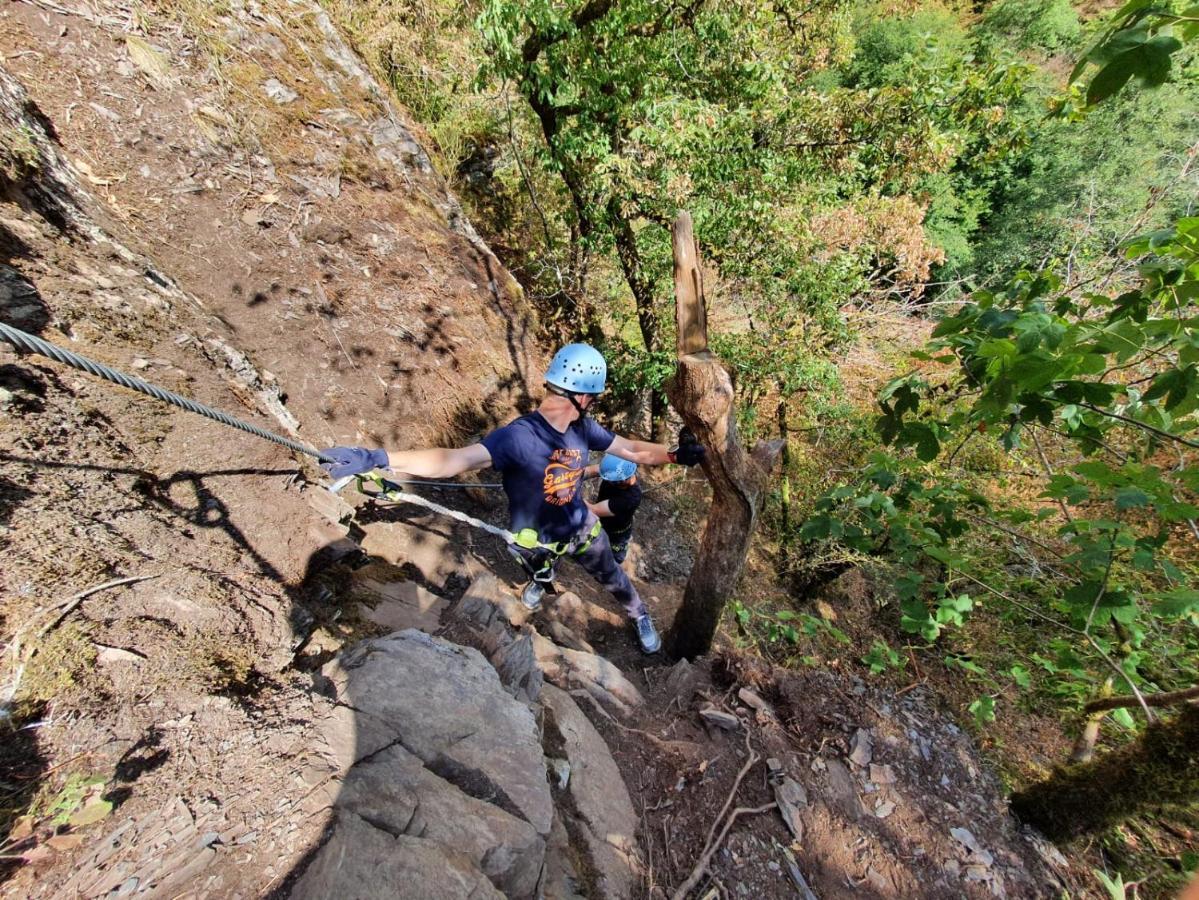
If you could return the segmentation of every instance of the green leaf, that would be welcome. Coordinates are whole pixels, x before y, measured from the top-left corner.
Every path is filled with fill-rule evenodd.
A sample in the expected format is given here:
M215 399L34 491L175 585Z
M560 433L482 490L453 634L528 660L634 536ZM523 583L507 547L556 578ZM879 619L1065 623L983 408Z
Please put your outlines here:
M923 423L915 422L910 422L905 425L903 430L905 443L915 445L918 458L922 461L929 462L936 458L940 450L940 442L931 427Z
M111 813L114 807L111 801L95 798L70 816L68 823L73 827L83 827L101 821Z
M995 701L993 697L988 696L984 696L977 699L970 704L968 708L973 715L977 724L981 727L995 720Z
M1012 666L1009 672L1016 684L1021 688L1026 689L1030 687L1031 679L1029 671L1022 665L1017 664Z
M829 516L825 515L817 515L807 520L800 529L800 538L804 541L812 541L820 539L827 539L830 535L830 529L831 521Z
M1101 870L1093 870L1094 874L1101 883L1106 891L1110 900L1128 900L1127 895L1127 885L1123 882L1122 875L1118 871L1114 880L1109 877Z
M1142 507L1150 503L1151 497L1139 488L1132 486L1127 486L1117 490L1113 498L1117 509L1123 510Z
M905 614L901 618L901 629L907 633L918 634L930 641L935 641L940 634L941 626L930 616L926 614L922 619Z
M1112 716L1113 720L1123 727L1130 730L1135 729L1135 722L1127 709L1123 708L1118 708L1112 712Z
M1095 105L1118 91L1135 75L1147 86L1157 86L1163 83L1169 75L1171 54L1180 49L1183 44L1174 37L1160 34L1145 40L1147 30L1136 34L1129 32L1122 42L1117 37L1107 45L1112 49L1129 48L1113 56L1093 79L1087 90L1087 105Z
M1102 588L1101 582L1089 580L1075 585L1065 592L1063 599L1072 606L1085 613L1094 606Z
M1137 68L1136 59L1128 54L1123 54L1102 68L1098 74L1093 78L1087 90L1086 100L1087 104L1092 106L1101 102L1117 92L1131 79Z
M1188 615L1199 610L1199 589L1181 588L1168 592L1154 595L1159 601L1155 606L1155 612L1159 615L1169 617L1179 617Z

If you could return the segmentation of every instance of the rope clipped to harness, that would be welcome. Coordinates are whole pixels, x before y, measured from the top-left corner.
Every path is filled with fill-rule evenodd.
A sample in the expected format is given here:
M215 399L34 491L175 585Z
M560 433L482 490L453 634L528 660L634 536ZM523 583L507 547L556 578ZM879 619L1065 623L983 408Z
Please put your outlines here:
M335 494L352 482L356 484L358 491L373 500L391 503L408 503L426 508L432 511L472 526L499 537L509 543L517 543L518 536L507 530L483 521L460 511L446 507L413 493L403 490L397 483L387 480L377 472L373 472L346 476L334 482L328 489ZM367 483L373 484L376 490L366 490Z
M332 492L337 493L353 482L359 492L377 502L396 503L408 503L417 505L499 537L509 544L529 550L547 550L556 557L584 552L599 535L603 524L597 519L591 530L579 539L565 542L548 543L540 541L537 529L527 528L515 533L404 490L396 482L386 479L376 471L367 473L347 476L336 481L328 488ZM374 486L373 490L366 489L368 483Z

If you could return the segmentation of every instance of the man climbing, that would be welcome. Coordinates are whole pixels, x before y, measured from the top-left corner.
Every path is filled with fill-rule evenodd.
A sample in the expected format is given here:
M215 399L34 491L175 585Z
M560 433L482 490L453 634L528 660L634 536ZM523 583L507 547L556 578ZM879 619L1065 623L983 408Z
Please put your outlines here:
M600 476L601 484L594 503L588 502L587 506L599 519L610 543L615 561L620 565L626 557L632 533L634 516L641 502L642 493L636 477L637 464L608 452L597 466L588 466L586 477Z
M322 451L335 462L322 464L334 479L382 468L425 478L446 478L490 465L500 472L509 503L510 527L519 542L508 547L531 577L521 599L529 609L538 609L559 558L570 555L623 605L645 653L656 653L662 643L643 601L614 558L607 535L584 501L580 487L590 451L605 451L630 462L646 465L673 463L692 466L703 460L704 448L691 440L671 450L664 445L616 436L585 415L597 396L605 390L607 365L602 355L588 344L570 344L557 351L544 377L546 394L537 410L487 434L480 443L454 449L438 448L398 451L339 446Z

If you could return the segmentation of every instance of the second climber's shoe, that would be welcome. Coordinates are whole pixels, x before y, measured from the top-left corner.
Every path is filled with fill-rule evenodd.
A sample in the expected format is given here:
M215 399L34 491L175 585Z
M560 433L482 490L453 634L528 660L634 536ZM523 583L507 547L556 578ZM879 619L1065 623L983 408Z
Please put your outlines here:
M652 654L658 652L661 647L661 639L648 612L637 618L634 623L638 639L642 649L646 654Z
M536 581L530 581L525 587L522 592L521 597L522 604L531 611L535 611L540 608L545 592L544 586L540 583Z

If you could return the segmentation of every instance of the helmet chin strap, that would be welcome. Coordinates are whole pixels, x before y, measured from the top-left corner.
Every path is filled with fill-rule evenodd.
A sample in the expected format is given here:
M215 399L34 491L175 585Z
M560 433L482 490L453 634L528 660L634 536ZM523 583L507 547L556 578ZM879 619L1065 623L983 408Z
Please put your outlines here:
M579 414L579 418L577 421L581 422L586 416L586 412L578 401L576 393L568 391L552 384L546 383L545 386L548 392L566 399L571 403Z

